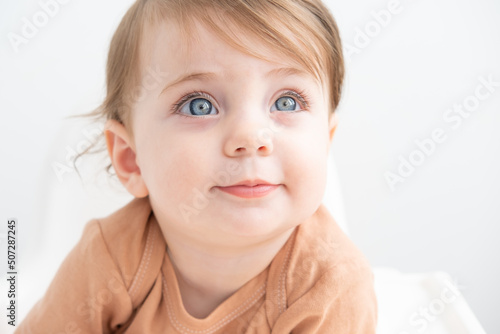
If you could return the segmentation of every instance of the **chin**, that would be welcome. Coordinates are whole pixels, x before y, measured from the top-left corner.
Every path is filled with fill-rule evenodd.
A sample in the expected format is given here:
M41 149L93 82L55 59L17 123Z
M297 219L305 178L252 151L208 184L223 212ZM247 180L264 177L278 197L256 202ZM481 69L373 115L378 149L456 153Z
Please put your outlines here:
M235 212L227 212L221 215L219 228L226 234L236 237L251 238L260 238L271 237L285 232L299 224L294 222L293 222L290 216L286 216L281 213L267 210L260 208L245 208L235 210Z

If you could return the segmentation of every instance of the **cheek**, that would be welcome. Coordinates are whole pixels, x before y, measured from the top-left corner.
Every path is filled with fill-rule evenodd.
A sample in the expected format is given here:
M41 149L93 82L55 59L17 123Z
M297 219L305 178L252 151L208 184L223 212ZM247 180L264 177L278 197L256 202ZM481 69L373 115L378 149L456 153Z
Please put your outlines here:
M290 180L299 185L305 185L312 190L316 188L319 183L320 185L326 181L326 174L327 154L325 153L326 149L321 149L317 147L304 146L300 149L294 150L293 154L288 155L293 158L287 160L289 167L285 167L292 176Z
M189 190L195 186L197 178L203 169L199 156L200 152L196 151L191 145L181 145L167 138L163 138L160 140L151 140L138 148L138 163L141 169L142 176L150 192L150 196L160 198L164 201L175 201L184 197L189 193Z
M312 201L317 201L322 199L326 184L328 153L328 132L327 127L322 127L314 131L309 131L301 135L287 138L294 138L293 142L288 142L285 163L283 166L285 173L286 179L289 183L290 190L294 193L303 198L308 198Z

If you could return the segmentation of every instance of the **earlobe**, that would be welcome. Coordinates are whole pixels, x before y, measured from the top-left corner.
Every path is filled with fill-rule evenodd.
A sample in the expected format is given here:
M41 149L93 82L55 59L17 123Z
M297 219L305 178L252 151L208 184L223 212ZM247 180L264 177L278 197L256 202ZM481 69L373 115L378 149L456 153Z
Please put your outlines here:
M117 176L129 193L138 198L146 197L149 193L142 176L141 171L136 161L136 155L132 140L123 124L115 120L108 120L105 126L105 135L108 152Z

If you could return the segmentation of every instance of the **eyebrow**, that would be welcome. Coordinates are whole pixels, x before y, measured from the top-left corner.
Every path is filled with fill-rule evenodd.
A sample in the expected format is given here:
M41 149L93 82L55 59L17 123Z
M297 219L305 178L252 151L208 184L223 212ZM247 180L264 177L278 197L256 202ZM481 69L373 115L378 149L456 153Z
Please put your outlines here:
M173 81L163 88L160 94L161 95L167 90L182 83L190 81L207 81L212 80L217 77L217 74L212 72L194 72L182 76ZM307 76L308 72L295 68L291 67L282 67L273 69L265 74L263 78L267 78L271 76L279 76L283 77L290 76Z

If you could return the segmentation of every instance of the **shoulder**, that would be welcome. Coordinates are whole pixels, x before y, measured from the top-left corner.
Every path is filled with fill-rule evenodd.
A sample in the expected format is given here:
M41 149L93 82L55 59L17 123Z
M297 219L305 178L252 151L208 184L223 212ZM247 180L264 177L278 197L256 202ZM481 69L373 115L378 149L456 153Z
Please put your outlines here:
M339 294L345 291L353 292L353 288L357 291L369 292L373 291L373 274L369 263L361 252L339 227L326 208L322 204L311 218L298 227L287 271L287 295L288 303L292 303L313 289L324 289L327 295L331 293Z
M59 333L69 326L82 332L88 333L115 332L120 325L129 322L134 311L145 298L158 275L164 252L163 238L150 207L148 199L134 200L121 209L106 218L92 220L86 224L82 237L63 262L44 296L32 309L19 328L19 333L38 332L41 327L45 333Z

